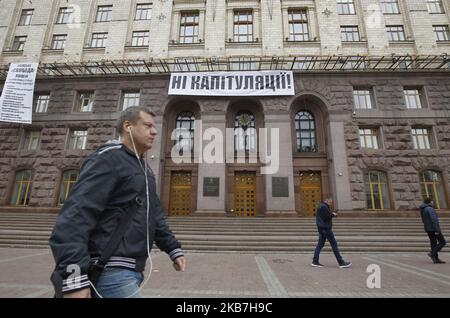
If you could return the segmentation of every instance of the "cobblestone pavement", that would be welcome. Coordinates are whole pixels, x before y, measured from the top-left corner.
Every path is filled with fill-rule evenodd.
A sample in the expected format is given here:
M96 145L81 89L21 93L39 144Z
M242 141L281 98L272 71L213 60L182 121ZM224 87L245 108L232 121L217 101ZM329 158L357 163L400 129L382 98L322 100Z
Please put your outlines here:
M326 267L313 269L310 265L312 254L284 254L206 253L187 253L187 270L183 272L175 272L167 255L160 252L152 253L152 271L149 282L143 287L143 296L153 298L218 298L329 297L450 297L450 253L441 253L441 258L449 264L432 264L426 253L392 253L388 254L366 253L348 253L343 256L354 265L347 269L339 269L332 253L322 253L320 261ZM0 297L32 298L37 297L51 297L53 293L49 278L53 265L53 259L49 249L22 249L0 248ZM375 279L378 268L380 273L379 280ZM147 262L147 276L150 267ZM367 282L375 288L369 288ZM376 283L381 283L377 289Z

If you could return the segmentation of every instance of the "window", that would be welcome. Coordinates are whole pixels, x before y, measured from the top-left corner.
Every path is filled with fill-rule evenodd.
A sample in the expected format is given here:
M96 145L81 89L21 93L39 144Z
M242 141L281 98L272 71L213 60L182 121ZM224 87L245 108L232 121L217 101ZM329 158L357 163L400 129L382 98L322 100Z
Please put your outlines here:
M63 7L65 8L60 8L59 11L56 24L65 24L72 23L73 19L73 8L71 7Z
M445 192L443 184L442 177L441 173L432 170L428 170L420 173L420 179L422 196L423 198L430 197L434 202L436 209L446 209L447 207L445 196Z
M317 152L316 134L316 130L315 121L313 116L310 112L306 111L299 111L295 117L296 138L297 146L297 151L302 152Z
M60 189L58 201L58 205L63 205L69 193L72 188L76 183L78 180L79 175L79 171L75 170L68 170L63 173L63 175L60 186Z
M442 0L427 0L427 4L429 13L435 14L438 13L445 13L443 5Z
M381 210L390 208L390 204L386 173L379 171L371 171L365 174L365 187L367 199L367 206L369 210Z
M403 26L399 25L401 26L386 26L388 34L388 37L389 41L393 42L398 41L405 41L405 35Z
M345 15L352 14L356 14L354 0L338 0L337 3L337 11L339 15Z
M341 40L344 42L356 42L360 41L360 38L358 26L341 26Z
M199 23L199 14L198 10L193 12L182 12L181 15L180 27L179 42L188 44L189 43L198 43Z
M431 149L431 131L429 128L417 127L412 127L411 132L413 140L414 149Z
M149 44L149 31L134 31L132 34L132 46L148 46Z
M24 133L24 137L21 149L30 151L37 150L39 146L41 133L40 131L26 130Z
M94 92L90 91L88 92L80 92L78 95L77 106L76 111L79 112L91 112L93 107L94 97Z
M381 9L383 14L399 14L400 12L399 7L398 0L382 0L380 1Z
M31 23L32 18L34 11L34 9L24 9L26 10L22 10L22 11L19 21L18 25L20 26L24 26L32 24Z
M27 38L27 36L15 36L14 39L12 49L14 51L23 51L24 49Z
M234 142L235 151L244 152L256 152L256 140L255 119L254 115L250 112L246 111L241 111L236 114L235 119L235 127L234 135L235 139Z
M353 93L354 99L355 109L373 109L372 104L372 91L369 89L354 89Z
M68 146L69 151L70 150L81 150L86 149L87 139L87 130L70 130Z
M289 41L308 41L309 39L308 23L306 10L300 9L291 9L288 11L289 33Z
M436 40L437 41L448 41L450 40L450 36L449 27L448 25L434 25L433 28Z
M151 18L152 9L152 5L151 3L148 3L144 4L138 4L136 5L136 9L135 20L150 20Z
M359 128L360 142L360 144L361 148L378 149L379 149L379 129L377 128Z
M111 21L112 7L112 5L107 5L109 6L98 6L96 18L95 22L107 22Z
M234 38L234 42L253 42L253 15L251 10L243 10L241 11L234 11L234 27L233 32Z
M14 185L14 191L11 200L10 204L13 206L27 206L30 200L31 186L31 180L32 174L31 170L24 170L16 173Z
M404 88L404 94L405 98L406 106L409 109L418 109L423 108L422 101L422 96L423 94L421 89L415 88Z
M59 35L54 35L52 40L51 49L56 50L62 50L65 48L65 44L67 36L66 34L63 34Z
M39 94L35 95L34 104L34 108L36 113L46 113L48 109L48 105L50 100L50 94L48 93L44 93L46 94Z
M184 151L188 151L193 155L194 147L194 141L195 121L195 117L193 113L186 111L188 112L183 112L179 114L176 118L175 146L178 151L179 155L182 156Z
M139 106L140 98L140 92L124 92L122 96L122 110L124 110L129 107L134 106Z
M107 37L108 33L94 33L92 34L91 47L94 48L104 48L106 47Z

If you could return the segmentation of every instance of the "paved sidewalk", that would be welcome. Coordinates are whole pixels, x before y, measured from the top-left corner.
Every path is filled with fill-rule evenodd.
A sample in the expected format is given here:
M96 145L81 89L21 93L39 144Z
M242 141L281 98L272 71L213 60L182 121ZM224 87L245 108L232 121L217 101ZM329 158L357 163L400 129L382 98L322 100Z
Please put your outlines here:
M159 297L163 298L236 297L253 298L266 297L421 297L450 297L450 253L441 253L441 258L449 264L433 265L425 253L364 254L347 253L343 256L354 263L350 269L339 269L333 255L329 253L322 253L320 261L325 268L312 268L310 265L312 254L252 254L226 253L187 253L187 271L183 273L175 272L167 255L158 251L152 255L153 265L150 281L143 288L143 296L154 298ZM53 265L53 259L49 249L20 249L0 248L0 297L51 297L53 293L49 278ZM367 281L372 272L366 272L369 264L377 264L381 272L381 288L367 288Z

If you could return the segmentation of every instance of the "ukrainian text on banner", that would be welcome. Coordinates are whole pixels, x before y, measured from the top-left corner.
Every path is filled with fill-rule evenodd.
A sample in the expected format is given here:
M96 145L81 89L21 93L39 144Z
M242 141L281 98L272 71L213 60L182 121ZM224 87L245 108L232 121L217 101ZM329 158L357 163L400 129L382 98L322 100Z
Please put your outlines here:
M2 94L0 98L0 121L18 123L31 124L32 120L33 97L35 81L38 65L37 63L12 63L9 70L6 81L3 88Z
M295 94L294 88L293 75L292 71L250 71L246 72L205 72L183 73L172 73L169 86L169 95L185 95L208 96L270 96L291 95Z

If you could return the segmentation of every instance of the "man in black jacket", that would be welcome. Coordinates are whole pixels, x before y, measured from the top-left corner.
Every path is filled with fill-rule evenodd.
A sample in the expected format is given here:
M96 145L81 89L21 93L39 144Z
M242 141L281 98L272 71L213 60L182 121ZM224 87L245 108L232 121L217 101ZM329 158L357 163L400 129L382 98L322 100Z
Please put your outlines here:
M424 199L424 203L420 206L420 210L421 216L424 226L424 228L428 235L430 240L431 250L428 255L432 260L434 264L444 264L445 262L439 259L438 252L446 245L446 241L441 231L438 217L436 212L433 207L434 203L431 198L428 197Z
M311 266L316 267L323 267L323 265L319 263L319 256L321 251L325 244L325 242L328 238L329 241L340 268L348 268L353 264L344 260L340 254L337 243L332 230L332 218L337 216L337 213L331 211L331 206L333 202L332 194L327 194L324 198L324 200L320 203L316 212L316 222L318 230L319 236L318 243L315 250L313 261Z
M169 255L177 271L185 271L185 259L180 245L166 223L164 212L156 192L155 176L147 164L144 153L151 148L157 134L153 112L144 107L131 107L123 111L116 126L123 142L110 142L102 146L85 161L81 169L78 182L72 189L59 214L49 241L56 264L54 275L62 281L62 291L65 297L90 298L91 296L120 298L125 297L141 297L140 290L145 265L154 241L158 247ZM105 262L95 286L96 295L91 294L92 267L98 269L98 261L106 247L114 245L111 256ZM126 224L116 244L110 244L113 232L119 228L119 224ZM122 222L123 218L130 222Z

